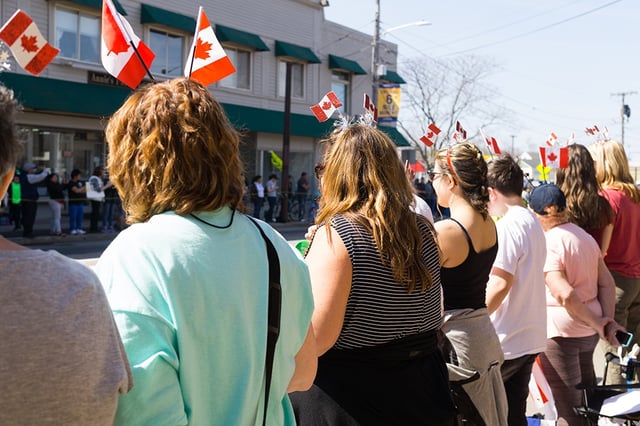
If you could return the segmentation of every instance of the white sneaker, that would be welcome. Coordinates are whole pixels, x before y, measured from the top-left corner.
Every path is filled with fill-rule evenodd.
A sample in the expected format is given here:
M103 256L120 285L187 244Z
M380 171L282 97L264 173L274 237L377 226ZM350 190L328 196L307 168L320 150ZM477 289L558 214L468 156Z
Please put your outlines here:
M78 229L77 232L77 234L81 235L86 234L86 231L82 230L83 229Z
M77 235L78 231L77 230L73 230L69 233L72 235Z

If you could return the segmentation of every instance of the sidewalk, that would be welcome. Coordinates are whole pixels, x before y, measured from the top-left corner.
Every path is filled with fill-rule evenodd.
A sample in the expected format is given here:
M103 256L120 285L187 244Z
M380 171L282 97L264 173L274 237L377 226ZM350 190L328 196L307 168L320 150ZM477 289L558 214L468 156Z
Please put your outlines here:
M62 231L67 235L63 237L49 235L51 219L51 211L47 203L39 203L36 216L36 220L34 224L34 238L24 238L22 229L17 231L13 231L14 225L0 225L0 235L20 245L38 245L52 243L57 243L67 241L83 241L112 240L117 234L117 232L107 233L89 233L90 215L90 207L85 205L85 215L83 223L83 229L88 232L83 235L69 235L69 220L68 211L63 211L61 221ZM290 222L284 223L277 222L268 224L280 232L285 229L306 231L309 224L305 222ZM103 228L101 219L99 222L99 229Z

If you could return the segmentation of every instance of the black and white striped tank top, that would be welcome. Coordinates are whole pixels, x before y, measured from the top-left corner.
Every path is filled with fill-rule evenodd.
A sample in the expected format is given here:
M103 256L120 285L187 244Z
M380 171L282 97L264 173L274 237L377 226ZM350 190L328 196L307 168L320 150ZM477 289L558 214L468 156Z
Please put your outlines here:
M440 329L442 321L442 303L439 258L438 249L428 225L419 221L419 228L423 235L422 256L433 278L433 287L422 293L418 287L412 293L394 280L390 266L382 265L380 255L372 235L358 223L350 221L341 216L336 216L332 221L332 226L343 240L352 264L352 285L348 299L343 327L334 348L339 349L349 349L380 345L397 339L415 334Z

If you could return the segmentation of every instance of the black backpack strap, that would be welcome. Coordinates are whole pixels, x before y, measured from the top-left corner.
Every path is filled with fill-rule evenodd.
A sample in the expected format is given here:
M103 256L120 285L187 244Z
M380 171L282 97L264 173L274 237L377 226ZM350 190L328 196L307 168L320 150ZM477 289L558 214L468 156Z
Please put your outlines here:
M268 324L267 345L265 367L266 378L264 407L263 426L266 424L268 401L271 382L275 350L280 331L281 313L281 301L282 297L280 281L280 264L278 255L276 250L272 243L257 222L251 216L245 216L256 226L265 242L266 246L269 268L269 284L268 307Z

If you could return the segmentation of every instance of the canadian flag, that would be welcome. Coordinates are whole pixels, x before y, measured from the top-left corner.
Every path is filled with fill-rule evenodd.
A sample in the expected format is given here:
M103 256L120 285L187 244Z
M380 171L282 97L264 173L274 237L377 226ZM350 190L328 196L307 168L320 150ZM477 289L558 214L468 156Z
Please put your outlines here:
M363 106L366 113L366 111L370 112L372 116L374 121L377 122L378 120L378 109L373 103L370 98L368 94L364 93L364 102Z
M546 145L550 147L551 147L556 143L558 139L557 135L553 132L551 132L547 140L546 141Z
M134 33L129 23L117 11L112 0L103 0L102 17L101 60L104 68L110 74L132 89L136 88L148 72L155 55Z
M490 148L496 156L501 154L501 150L495 137L487 137L485 139Z
M419 139L428 147L430 147L434 145L435 141L435 137L440 134L441 130L434 124L436 123L431 123L428 127L428 128L427 132Z
M206 86L216 82L234 73L236 69L230 60L216 37L213 29L202 7L200 7L198 13L196 28L193 43L188 56L184 72L185 77L195 80Z
M539 147L541 162L544 167L559 168L566 168L568 165L568 146L562 147L558 145L554 145L553 147L544 147L546 146Z
M528 385L530 394L533 400L539 409L543 410L544 418L546 420L557 420L558 417L554 398L552 394L550 386L546 378L543 373L540 362L539 357L536 357L534 364L533 364L529 383Z
M453 138L456 142L461 142L467 139L467 131L464 129L459 121L456 121L456 128L454 133Z
M39 75L43 70L55 57L60 51L48 43L39 30L29 15L18 9L13 15L0 29L0 39L6 43L19 65L31 74Z
M319 103L310 107L311 110L318 120L319 122L323 122L327 120L332 116L336 109L342 106L342 104L335 93L332 90L325 95Z

